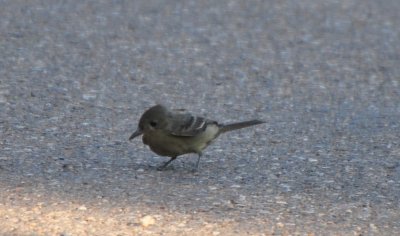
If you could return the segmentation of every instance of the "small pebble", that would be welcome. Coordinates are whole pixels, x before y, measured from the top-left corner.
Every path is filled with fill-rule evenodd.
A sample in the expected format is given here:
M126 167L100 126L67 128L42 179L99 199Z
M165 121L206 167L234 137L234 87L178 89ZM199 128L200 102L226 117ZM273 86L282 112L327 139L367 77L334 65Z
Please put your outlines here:
M155 224L155 220L154 217L150 216L151 215L147 215L143 217L140 220L141 224L143 227L147 227Z

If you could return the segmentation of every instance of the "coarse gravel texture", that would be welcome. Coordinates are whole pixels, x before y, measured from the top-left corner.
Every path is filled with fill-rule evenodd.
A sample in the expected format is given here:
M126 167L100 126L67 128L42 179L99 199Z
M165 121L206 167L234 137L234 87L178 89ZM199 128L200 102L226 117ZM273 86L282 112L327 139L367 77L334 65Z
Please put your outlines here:
M398 0L289 0L159 1L151 0L77 1L17 0L0 2L0 235L292 235L399 235L400 229L400 6ZM191 172L197 158L195 154L178 158L165 172L155 168L168 159L154 154L138 139L127 141L143 111L157 102L175 109L186 109L190 112L223 122L229 122L257 118L264 119L267 123L222 135L206 150L196 173Z

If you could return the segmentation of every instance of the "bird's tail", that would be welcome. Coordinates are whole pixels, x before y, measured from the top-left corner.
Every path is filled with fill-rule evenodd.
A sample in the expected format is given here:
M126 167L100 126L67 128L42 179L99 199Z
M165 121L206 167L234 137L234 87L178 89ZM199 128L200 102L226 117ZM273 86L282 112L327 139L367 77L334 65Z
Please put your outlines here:
M247 127L259 124L265 123L265 121L259 120L252 120L248 121L240 122L228 124L224 124L220 126L220 133L224 133L230 131Z

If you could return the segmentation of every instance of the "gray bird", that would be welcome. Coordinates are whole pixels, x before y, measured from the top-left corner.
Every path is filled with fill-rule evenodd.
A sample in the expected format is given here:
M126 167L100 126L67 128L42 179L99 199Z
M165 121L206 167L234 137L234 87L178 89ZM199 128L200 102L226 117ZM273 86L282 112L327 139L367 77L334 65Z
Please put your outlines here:
M161 105L155 105L144 112L140 119L137 130L128 138L131 140L138 136L143 135L142 139L144 144L148 145L152 151L159 155L171 157L170 159L157 169L162 170L179 156L188 153L198 153L198 159L194 170L198 169L199 162L202 155L202 151L215 139L221 134L226 132L251 126L266 122L259 120L253 120L228 124L220 124L215 121L201 117L192 115L188 113L173 112Z

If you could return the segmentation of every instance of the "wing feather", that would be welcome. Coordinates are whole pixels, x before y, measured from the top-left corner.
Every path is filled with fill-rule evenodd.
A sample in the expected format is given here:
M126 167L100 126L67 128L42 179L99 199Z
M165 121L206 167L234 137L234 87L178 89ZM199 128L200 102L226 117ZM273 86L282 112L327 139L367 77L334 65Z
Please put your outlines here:
M217 122L201 117L197 116L194 116L190 114L179 114L174 116L173 121L170 126L169 129L170 134L176 136L194 136L200 133L205 131L208 125L212 123L216 124Z

